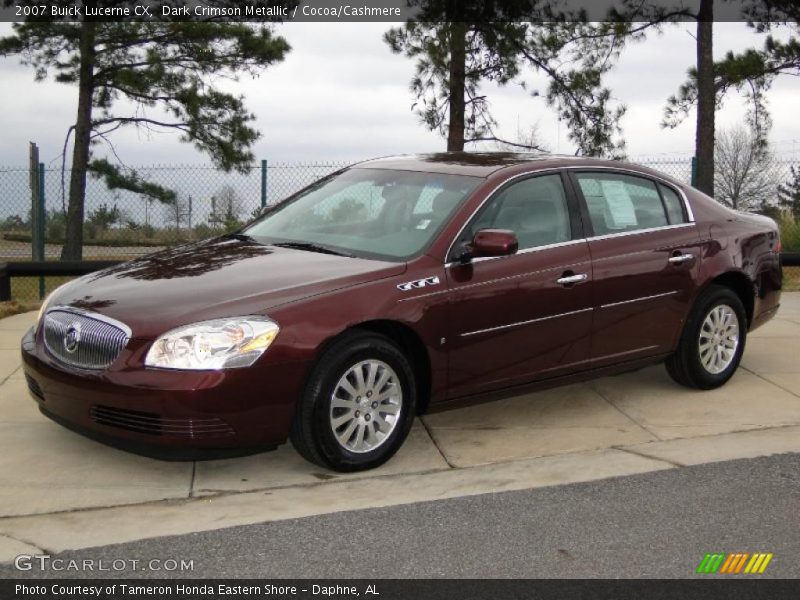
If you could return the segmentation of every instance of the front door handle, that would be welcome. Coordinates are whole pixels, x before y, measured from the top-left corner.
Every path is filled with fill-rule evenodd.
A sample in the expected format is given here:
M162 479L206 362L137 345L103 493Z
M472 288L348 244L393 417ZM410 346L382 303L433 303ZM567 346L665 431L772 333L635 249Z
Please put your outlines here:
M671 264L681 264L690 261L694 259L694 255L690 253L680 254L671 257L667 260Z
M584 273L578 274L568 275L565 273L562 277L556 280L557 283L565 286L575 284L584 281L588 278L588 275Z

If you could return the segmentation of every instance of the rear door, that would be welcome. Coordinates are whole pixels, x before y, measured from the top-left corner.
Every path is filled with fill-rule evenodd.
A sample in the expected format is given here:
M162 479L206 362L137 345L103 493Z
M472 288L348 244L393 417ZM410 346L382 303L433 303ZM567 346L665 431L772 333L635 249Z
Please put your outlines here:
M647 177L605 170L605 171L571 171L573 184L583 203L584 217L591 229L588 242L593 264L595 309L591 346L593 367L672 351L682 328L689 301L693 297L700 260L700 243L694 222L679 191L667 184Z
M580 224L577 201L567 197L561 173L552 173L514 180L492 195L454 243L454 249L467 242L481 229L510 229L518 235L519 251L511 256L473 259L468 265L450 261L445 270L452 301L449 311L449 334L450 397L458 397L499 389L572 370L588 362L592 312L590 255Z

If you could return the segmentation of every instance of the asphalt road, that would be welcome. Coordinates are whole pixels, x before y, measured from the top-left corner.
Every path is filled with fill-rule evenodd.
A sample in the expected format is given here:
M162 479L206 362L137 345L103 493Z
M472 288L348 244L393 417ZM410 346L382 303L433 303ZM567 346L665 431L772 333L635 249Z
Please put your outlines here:
M775 556L762 577L800 577L800 455L792 454L748 460L740 460L564 486L485 495L327 515L162 538L64 553L58 558L95 559L194 559L194 571L182 574L187 577L330 578L366 578L449 577L461 578L580 577L627 578L635 577L690 578L706 552L772 552ZM20 573L8 565L0 567L0 577L43 576L38 572ZM51 572L44 576L96 577L99 573ZM120 576L163 577L166 573L123 571Z

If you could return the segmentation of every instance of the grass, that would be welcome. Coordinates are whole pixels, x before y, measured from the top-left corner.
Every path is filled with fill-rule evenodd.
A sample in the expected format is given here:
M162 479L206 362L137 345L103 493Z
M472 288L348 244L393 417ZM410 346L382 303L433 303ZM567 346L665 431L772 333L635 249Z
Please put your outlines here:
M783 280L783 291L800 291L800 267L785 267L783 270L784 279Z
M788 252L800 252L800 220L795 219L788 215L783 217L779 221L780 235L783 251Z
M39 277L11 277L11 297L16 301L22 303L40 303L39 290ZM44 277L45 287L45 296L67 281L73 279L73 277L59 276L53 276L49 277Z
M4 302L0 302L0 319L27 312L38 310L41 302L19 302L15 300L14 301Z

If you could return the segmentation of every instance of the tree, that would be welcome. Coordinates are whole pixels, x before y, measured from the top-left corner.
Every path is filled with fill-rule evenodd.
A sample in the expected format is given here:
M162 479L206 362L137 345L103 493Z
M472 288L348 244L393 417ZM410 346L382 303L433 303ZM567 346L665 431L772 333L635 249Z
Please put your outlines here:
M752 130L742 125L730 129L719 131L716 138L715 155L717 168L715 176L715 198L722 203L736 210L753 210L758 209L771 200L775 192L775 184L769 171L770 155Z
M715 64L715 69L720 87L747 86L753 99L753 109L757 118L761 114L768 125L769 119L763 95L770 87L778 75L800 75L800 5L794 0L754 0L747 13L749 20L748 24L758 32L767 35L762 49L749 49L739 53L728 52L725 59ZM785 40L779 40L771 34L778 28L789 31L790 36Z
M710 196L714 193L714 167L715 114L729 92L733 90L744 93L748 101L748 118L749 124L759 144L765 145L771 121L766 105L765 94L771 81L766 77L759 77L757 70L752 68L754 50L745 51L738 61L729 53L728 64L713 62L713 34L714 0L701 0L699 10L694 16L697 22L697 61L695 67L689 70L688 80L680 87L678 93L668 99L663 126L675 127L685 119L693 108L697 110L695 154L697 160L696 187ZM789 7L795 0L749 0L741 2L743 15L752 19L762 11L761 3L785 3Z
M544 98L568 125L571 138L582 154L613 155L622 151L619 123L625 107L612 107L610 91L602 86L602 78L611 68L622 47L622 41L636 36L632 24L621 21L589 24L581 14L553 13L550 2L537 0L521 1L508 0L491 3L467 2L457 4L435 0L409 0L420 11L415 18L385 33L385 40L393 52L416 60L416 72L409 86L416 99L413 107L427 127L447 138L447 151L462 151L466 144L483 141L502 142L515 147L532 148L528 145L499 139L487 96L480 87L487 82L504 85L516 80L525 85L520 79L526 68L546 75L550 81ZM538 97L541 92L535 89L532 94Z
M167 204L163 204L163 217L166 225L176 231L180 231L182 225L188 223L191 215L191 198L187 196L176 195L174 201Z
M52 76L55 81L76 85L79 93L75 122L68 129L65 150L70 136L74 137L69 192L66 240L62 252L63 259L80 259L82 252L82 229L87 172L95 173L128 189L155 192L163 201L166 191L144 181L92 154L97 142L107 142L115 155L108 136L117 129L130 126L180 132L182 140L208 154L216 165L226 170L243 169L253 158L250 148L259 135L251 126L254 116L247 111L242 97L218 89L219 78L234 77L241 72L255 75L263 68L283 59L289 48L284 39L273 35L270 26L227 22L214 19L203 21L102 22L90 20L71 22L30 17L26 22L13 24L13 34L0 39L0 56L20 56L23 63L34 68L37 81ZM136 3L107 0L95 4L117 7ZM131 111L115 110L122 99L135 106ZM221 7L237 4L230 0L206 2ZM48 4L67 6L73 3L68 0L57 0ZM8 7L13 0L2 0Z
M208 218L209 224L231 230L238 228L241 224L240 218L247 212L245 202L232 186L225 184L211 199L211 204L212 208Z
M793 165L790 169L792 179L778 186L778 205L789 212L795 220L800 220L800 169Z
M107 204L103 203L96 209L90 212L87 219L87 223L95 227L100 231L105 231L115 224L121 222L122 218L122 214L116 204L109 208Z

